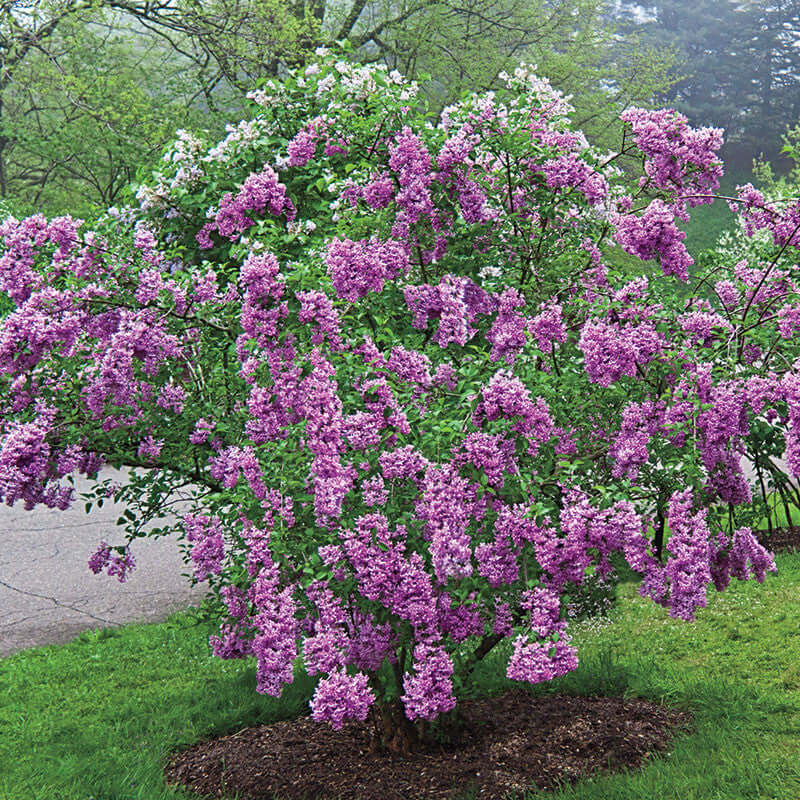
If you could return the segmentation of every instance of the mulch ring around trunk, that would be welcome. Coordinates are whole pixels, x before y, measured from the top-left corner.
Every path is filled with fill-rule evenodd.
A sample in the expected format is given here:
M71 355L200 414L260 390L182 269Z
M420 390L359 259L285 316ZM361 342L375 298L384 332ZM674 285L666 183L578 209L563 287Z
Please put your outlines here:
M674 734L689 727L689 715L643 699L612 697L538 696L516 690L499 696L460 702L463 722L459 741L405 757L370 751L371 724L350 721L340 732L306 717L252 728L197 745L173 755L165 771L166 779L202 796L267 800L333 799L388 800L446 799L464 796L502 800L509 794L535 787L552 788L558 783L571 782L595 773L635 768L668 748Z
M789 527L774 528L771 535L768 530L762 530L756 531L756 535L761 544L771 551L776 552L791 552L796 550L800 550L800 526L793 526Z

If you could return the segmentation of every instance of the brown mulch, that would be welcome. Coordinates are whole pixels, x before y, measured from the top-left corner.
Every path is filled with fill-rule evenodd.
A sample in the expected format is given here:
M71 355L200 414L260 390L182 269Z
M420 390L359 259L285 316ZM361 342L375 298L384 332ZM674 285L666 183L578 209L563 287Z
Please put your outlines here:
M615 697L532 696L522 691L512 691L501 696L462 701L459 706L464 717L459 741L405 757L371 751L369 723L348 722L340 732L307 717L251 728L176 752L165 770L166 779L202 796L240 798L244 800L300 799L420 800L453 798L468 790L470 797L499 799L531 787L552 788L558 783L571 782L595 772L636 768L653 755L667 750L675 731L688 728L689 715L648 701Z
M800 550L800 526L790 526L792 527L773 528L773 532L770 536L769 530L762 530L756 531L757 537L761 543L770 550L774 552L791 552L796 550Z

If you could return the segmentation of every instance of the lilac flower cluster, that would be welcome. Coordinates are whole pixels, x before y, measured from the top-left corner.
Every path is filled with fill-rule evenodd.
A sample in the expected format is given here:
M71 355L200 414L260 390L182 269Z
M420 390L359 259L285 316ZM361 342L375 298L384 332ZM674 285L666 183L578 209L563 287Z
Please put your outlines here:
M109 576L116 576L119 582L126 582L128 574L135 566L135 559L127 547L123 553L115 553L111 546L102 540L97 550L89 559L88 563L90 570L95 574L99 574L104 568Z
M404 290L405 301L413 316L412 325L418 329L425 329L431 318L438 319L439 325L433 339L443 348L454 342L462 346L477 333L473 326L479 314L488 314L495 310L496 304L492 297L466 277L458 277L448 274L443 276L441 282L436 286L425 284L407 286Z
M514 440L501 434L489 434L482 432L467 433L459 447L454 449L454 464L470 464L476 468L478 472L486 476L489 484L499 488L503 487L506 474L513 474L517 472L517 461L515 455L515 445Z
M530 631L537 637L533 642L523 633L516 637L513 643L513 651L507 667L507 675L509 679L526 682L533 684L553 679L577 668L577 652L570 644L570 638L566 631L566 622L560 619L561 604L559 596L545 588L537 587L523 596L522 606L528 611Z
M771 556L756 541L748 529L742 529L735 534L733 547L726 552L727 537L722 534L712 539L707 525L705 508L692 513L692 490L688 489L673 494L669 501L668 518L671 534L667 546L671 554L664 567L652 557L647 558L645 577L639 593L669 608L670 616L690 621L694 619L697 608L705 607L707 585L713 579L716 589L721 590L728 584L731 573L743 580L750 576L746 563L751 559L756 577L762 580L767 569L774 570L775 566Z
M82 222L69 217L59 218L49 222L41 215L35 215L19 221L11 215L0 223L0 236L4 251L0 257L0 289L17 305L24 303L34 291L42 287L43 283L42 276L33 269L39 249L48 242L57 242L61 251L68 250L77 238L76 230Z
M27 507L31 507L42 499L43 491L48 478L51 456L51 448L47 441L48 427L40 423L23 423L15 426L4 437L0 451L0 498L11 507L19 498L24 501Z
M464 578L472 573L472 559L471 538L468 533L472 510L475 500L475 488L466 480L460 477L456 469L449 465L427 467L421 486L421 491L415 505L417 518L424 523L425 536L429 541L434 574L439 582L445 584L449 578Z
M543 306L538 313L528 320L527 327L536 341L540 350L545 353L550 353L555 344L565 342L567 337L566 329L564 325L562 309L560 303L554 302Z
M380 292L387 281L393 280L406 273L409 265L407 252L400 242L391 239L383 242L375 238L357 241L335 238L329 243L325 259L334 289L338 297L354 302L360 299L370 292Z
M257 692L280 696L283 684L293 681L293 665L297 655L298 623L296 617L297 606L294 596L295 587L291 585L281 587L280 570L261 536L251 539L259 549L251 565L262 564L248 592L248 598L256 609L252 621L255 634L252 641L252 649L257 661Z
M314 482L314 508L317 523L324 526L332 519L341 516L344 499L352 488L356 472L351 465L343 465L340 454L344 448L343 435L342 403L336 392L335 369L318 351L313 350L310 359L313 369L303 383L306 400L305 409L307 447L314 456L310 471Z
M667 109L655 110L639 108L629 108L621 115L621 119L630 125L635 143L645 156L645 171L647 180L660 189L671 192L680 189L680 198L690 206L713 202L708 195L718 189L724 167L717 153L722 145L722 129L707 127L696 129L689 126L685 115Z
M633 403L626 406L622 414L622 424L609 450L609 454L614 460L612 475L617 478L624 476L635 481L641 466L647 463L649 459L648 444L655 433L659 431L664 421L664 407L656 406L649 400L642 403Z
M409 128L405 126L395 137L393 142L389 147L389 156L388 165L396 174L400 189L395 198L402 211L395 226L395 235L401 230L408 230L408 225L415 223L422 217L430 217L433 212L433 203L429 188L433 178L431 171L431 159L423 140Z
M229 616L228 620L220 625L219 635L210 635L209 643L215 656L224 659L237 659L253 655L252 640L254 630L250 616L251 605L247 595L240 587L234 584L229 584L220 588L220 596Z
M525 332L527 324L526 318L514 310L525 305L525 301L521 294L514 288L507 288L497 298L498 313L486 337L492 346L489 357L491 361L498 361L504 359L508 365L513 364L518 354L525 345Z
M241 323L243 331L262 347L269 348L278 333L280 323L288 314L288 303L283 298L285 287L277 260L272 253L259 254L251 252L242 266L240 273L240 280L245 288L241 311Z
M303 167L314 157L318 141L324 134L327 127L324 118L316 117L303 127L288 144L287 148L288 158L288 165L292 167Z
M188 514L183 517L182 521L187 542L193 543L189 556L194 564L194 574L196 579L200 581L206 580L210 575L219 575L222 569L222 565L225 555L225 545L220 518Z
M443 648L420 643L414 647L414 674L405 674L403 686L405 692L402 698L408 718L413 720L419 718L430 720L453 709L456 704L452 683L453 665L450 658Z
M576 153L568 152L547 161L541 166L548 187L555 190L569 189L580 191L591 205L597 205L601 203L607 198L609 191L609 186L603 175L594 169Z
M329 345L334 349L341 349L343 345L340 334L340 322L339 315L329 297L320 291L297 292L297 297L301 304L298 321L302 323L314 323L315 329L312 335L311 340L314 345L322 345L327 335Z
M688 270L694 262L683 242L686 234L675 225L675 211L658 198L652 201L640 216L629 214L621 216L616 223L616 238L621 247L628 253L644 260L658 259L665 275L672 275L683 281L688 280Z
M517 378L508 372L501 370L494 374L483 389L481 399L477 405L473 417L474 424L480 428L484 419L489 422L501 419L516 420L510 429L528 438L530 452L535 452L540 444L550 439L554 431L554 424L546 403L540 396L534 401L525 385Z
M622 553L632 568L638 572L643 572L648 562L647 541L643 534L644 524L630 502L621 501L606 509L596 509L584 492L576 488L566 493L564 506L559 519L562 536L558 537L550 526L533 526L531 531L537 561L546 573L545 585L552 591L561 592L568 582L580 584L587 569L595 561L598 575L610 575L613 571L608 557L615 552Z
M220 236L234 240L255 224L250 214L262 214L267 210L274 216L284 215L289 222L296 218L296 210L290 199L286 195L286 186L280 182L277 173L267 164L261 172L249 174L236 195L229 193L223 195L213 221L204 225L196 236L198 242L203 249L211 248L214 244L210 234L216 231Z
M767 230L771 235L774 243L779 247L791 246L797 248L800 244L800 202L791 202L779 211L769 204L763 194L750 183L737 187L736 200L729 201L730 208L741 217L746 235L753 236L758 230Z
M98 342L92 355L94 361L86 367L83 394L85 406L95 419L99 419L104 430L130 425L142 418L142 406L154 401L152 385L145 379L154 376L167 362L182 363L184 358L183 348L177 336L167 330L167 321L153 309L144 309L138 312L126 311L105 320L108 326L102 333L98 330ZM139 370L144 377L138 377Z
M391 176L388 172L384 171L379 175L375 176L366 184L360 189L360 194L369 207L374 210L378 210L387 207L395 198L395 184Z
M585 369L591 381L607 387L626 376L633 378L637 373L637 368L645 366L662 348L662 340L652 322L647 321L637 324L622 326L617 322L607 322L601 319L589 319L583 326L578 345L583 352Z
M310 704L313 718L318 721L328 721L336 731L342 729L345 718L364 721L376 697L369 686L368 677L363 673L348 674L345 669L340 669L325 677L318 682Z

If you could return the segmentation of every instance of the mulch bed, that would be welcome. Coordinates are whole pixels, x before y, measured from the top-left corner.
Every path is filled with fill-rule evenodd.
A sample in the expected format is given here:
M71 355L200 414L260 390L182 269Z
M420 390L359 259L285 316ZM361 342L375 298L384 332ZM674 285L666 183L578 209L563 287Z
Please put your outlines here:
M768 530L762 530L756 531L756 535L761 543L770 550L774 552L791 552L796 550L800 550L800 526L774 528L771 536Z
M648 701L615 697L531 696L521 690L498 696L460 702L463 719L459 741L405 757L371 751L369 723L348 722L340 732L307 717L252 728L196 745L173 756L165 771L166 779L202 796L268 800L334 799L387 800L448 799L469 791L471 797L499 799L534 786L551 789L559 783L572 782L593 773L636 768L653 755L665 751L676 731L688 728L690 715Z

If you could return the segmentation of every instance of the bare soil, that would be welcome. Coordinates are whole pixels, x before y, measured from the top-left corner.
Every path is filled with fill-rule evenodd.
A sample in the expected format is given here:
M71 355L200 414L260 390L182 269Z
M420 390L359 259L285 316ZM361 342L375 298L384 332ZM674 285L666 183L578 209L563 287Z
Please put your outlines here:
M597 773L633 769L668 749L674 733L689 726L689 715L646 700L620 697L533 696L521 690L497 696L459 702L462 717L457 738L406 757L374 751L372 723L349 722L338 732L307 717L252 728L195 745L172 756L164 773L169 783L178 784L202 797L236 797L242 800L337 800L446 800L463 796L501 800L511 793L535 787L547 789Z

